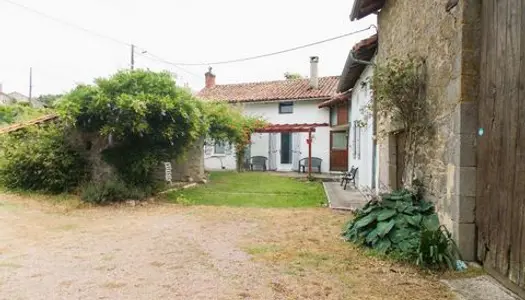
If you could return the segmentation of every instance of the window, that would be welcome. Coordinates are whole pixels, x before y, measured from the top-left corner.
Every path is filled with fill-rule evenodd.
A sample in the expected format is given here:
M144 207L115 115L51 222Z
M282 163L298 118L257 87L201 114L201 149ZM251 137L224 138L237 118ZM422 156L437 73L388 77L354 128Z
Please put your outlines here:
M332 149L339 150L345 150L347 147L347 135L345 131L341 131L343 132L332 132Z
M214 144L214 154L217 155L217 154L221 155L225 155L225 147L224 143L218 142Z
M293 113L293 102L281 102L283 103L279 103L279 113L282 114L289 114Z
M290 133L283 133L285 132L281 133L281 164L289 164L291 163L292 155L292 138L291 140L292 134Z
M330 107L330 125L333 126L337 125L337 108L335 107Z
M357 124L354 120L353 127L352 145L352 149L353 157L355 160L357 157L357 149L356 151L357 145Z
M359 125L358 121L354 121L353 126L353 150L352 148L353 154L353 158L356 159L361 159L361 148L360 150L361 142L361 128Z

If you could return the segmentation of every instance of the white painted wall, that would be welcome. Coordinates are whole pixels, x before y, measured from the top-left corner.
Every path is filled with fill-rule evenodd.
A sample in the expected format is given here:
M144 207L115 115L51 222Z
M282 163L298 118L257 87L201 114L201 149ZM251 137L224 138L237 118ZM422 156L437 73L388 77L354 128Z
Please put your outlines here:
M362 82L366 82L373 74L373 68L369 65L364 71L354 87L351 98L350 121L349 148L349 170L351 166L359 168L356 177L356 185L361 188L364 187L371 188L373 182L377 182L377 154L376 157L376 167L375 178L373 178L374 174L373 169L373 121L371 113L362 114L362 108L369 104L372 99L372 92L369 85L362 86ZM366 126L359 128L355 128L355 121L366 121ZM354 149L354 138L358 132L356 147L360 149ZM360 156L357 155L356 151L360 152Z
M279 102L253 103L247 103L242 106L244 115L260 117L269 123L274 124L329 123L329 111L326 109L319 109L318 106L322 101L318 100L302 100L294 102L293 114L279 114ZM318 157L322 159L322 172L329 172L329 126L326 127L318 127L313 135L312 152L312 157ZM251 156L262 156L269 157L269 134L265 133L254 133L251 138ZM205 168L208 170L221 169L220 159L213 154L205 155ZM308 146L306 142L308 135L307 133L294 133L299 135L300 146L298 155L302 158L308 157ZM232 170L235 169L235 157L234 152L229 155L224 156L220 156L226 169ZM288 171L295 170L297 167L290 164L284 164L280 163L280 155L278 151L277 156L277 171ZM277 150L280 151L281 143L281 138L280 133L276 133L277 145Z

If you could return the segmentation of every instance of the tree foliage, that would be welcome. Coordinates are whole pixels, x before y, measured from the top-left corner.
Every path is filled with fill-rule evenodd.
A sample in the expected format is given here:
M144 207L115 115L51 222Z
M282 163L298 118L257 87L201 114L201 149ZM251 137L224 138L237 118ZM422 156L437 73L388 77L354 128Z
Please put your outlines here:
M304 77L301 74L292 72L288 72L284 73L284 75L285 79L289 80L294 79L301 79Z
M113 141L112 146L104 150L104 158L117 168L122 179L127 183L135 185L151 185L152 173L161 161L171 160L180 157L191 144L207 135L215 139L237 144L245 141L244 137L256 122L250 118L244 118L240 112L224 104L214 103L205 103L195 98L187 89L177 87L169 73L159 73L144 70L122 71L108 78L95 79L95 85L80 85L61 100L57 108L64 121L86 132L95 132Z
M87 168L87 162L76 149L70 146L66 139L66 131L61 125L49 124L42 128L30 128L17 132L2 136L0 142L0 183L8 188L55 193L67 192L73 189L84 179Z
M33 108L27 105L23 104L14 104L12 105L6 105L0 106L0 126L6 125L19 122L23 122L40 116L50 112L45 109L41 109Z

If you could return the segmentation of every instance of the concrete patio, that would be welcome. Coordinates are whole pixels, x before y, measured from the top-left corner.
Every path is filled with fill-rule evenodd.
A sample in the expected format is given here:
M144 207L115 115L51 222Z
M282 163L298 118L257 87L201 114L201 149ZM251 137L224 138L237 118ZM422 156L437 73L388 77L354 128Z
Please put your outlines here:
M345 210L354 211L361 208L365 205L367 201L364 195L357 189L353 187L348 186L346 190L341 187L340 182L335 182L323 182L324 187L330 208L338 210Z

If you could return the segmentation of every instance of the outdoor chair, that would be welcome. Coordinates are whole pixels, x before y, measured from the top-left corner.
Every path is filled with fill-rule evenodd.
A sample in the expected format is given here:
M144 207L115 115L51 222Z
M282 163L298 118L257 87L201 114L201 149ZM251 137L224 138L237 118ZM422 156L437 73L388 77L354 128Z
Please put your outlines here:
M312 170L316 170L319 173L321 173L322 158L313 157L311 158L312 166ZM309 158L304 158L300 160L299 161L299 166L298 170L299 174L301 172L306 173L306 171L308 168Z
M251 156L250 170L253 171L256 169L261 169L259 170L266 171L267 169L266 165L267 159L267 157L261 156L253 156L252 158Z
M344 183L344 190L346 190L347 185L350 181L354 185L354 189L356 187L355 180L356 174L358 170L358 168L355 168L353 165L350 170L350 171L344 173L341 181L341 185L342 187Z

